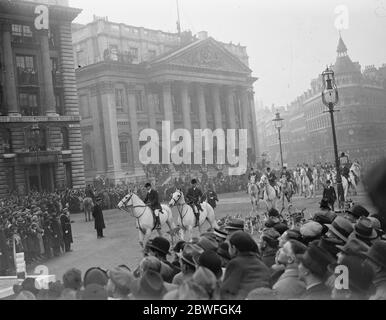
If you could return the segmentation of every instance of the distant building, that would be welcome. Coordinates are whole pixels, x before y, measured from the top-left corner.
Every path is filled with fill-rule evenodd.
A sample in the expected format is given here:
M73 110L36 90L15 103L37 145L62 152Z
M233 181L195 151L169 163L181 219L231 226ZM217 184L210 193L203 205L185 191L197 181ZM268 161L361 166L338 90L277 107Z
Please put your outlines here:
M339 153L345 152L351 160L356 159L363 163L369 164L386 155L386 64L378 68L371 66L367 67L362 71L358 62L352 62L347 53L347 48L341 37L338 44L336 61L332 68L335 73L340 99L339 103L336 107L335 120ZM330 116L321 100L322 84L321 76L311 81L311 88L289 105L283 118L285 118L284 127L288 129L288 136L283 131L283 137L288 139L288 144L283 149L285 156L284 161L293 166L299 163L334 162L334 155ZM265 139L263 149L267 151L273 159L277 159L279 150L278 139ZM265 130L267 134L272 131L273 124L268 121L267 116L263 116L259 121L266 122ZM271 113L268 118L273 118L275 114Z
M68 1L12 1L0 0L0 63L2 70L0 77L0 196L16 190L22 195L31 190L50 191L67 187L82 188L85 184L80 124L71 38L71 23L81 10L68 7ZM34 9L41 3L49 4L49 23L48 30L37 30L34 21L37 16Z
M104 176L114 183L128 179L139 179L144 176L143 167L139 160L139 132L146 128L156 128L161 138L161 121L167 120L171 121L171 130L179 128L192 129L243 128L248 129L248 152L251 157L257 153L257 142L253 85L257 79L252 77L252 72L249 68L246 48L239 45L225 44L208 37L207 32L201 32L195 37L189 31L178 34L109 22L107 18L94 17L94 21L86 25L73 25L73 42L79 99L82 118L81 122L86 171L86 180L91 181L97 176Z

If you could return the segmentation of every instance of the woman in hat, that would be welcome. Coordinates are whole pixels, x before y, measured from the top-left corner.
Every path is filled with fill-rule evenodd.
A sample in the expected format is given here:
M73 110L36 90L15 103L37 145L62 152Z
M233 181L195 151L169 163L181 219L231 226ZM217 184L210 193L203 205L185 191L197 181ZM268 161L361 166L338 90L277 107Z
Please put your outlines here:
M103 231L104 228L105 230L105 226L104 219L102 209L102 203L103 199L99 194L96 198L96 202L93 208L92 215L94 219L94 225L97 232L97 239L104 238Z

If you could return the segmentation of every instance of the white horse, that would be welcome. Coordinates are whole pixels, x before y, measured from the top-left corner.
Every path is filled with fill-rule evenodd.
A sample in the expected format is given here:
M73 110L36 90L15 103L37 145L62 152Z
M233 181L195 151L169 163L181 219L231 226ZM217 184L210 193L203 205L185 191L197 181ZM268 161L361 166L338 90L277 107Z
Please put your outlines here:
M276 205L277 197L276 190L270 184L267 176L266 175L262 175L260 182L259 181L260 190L263 191L263 200L266 204L267 208L268 211L272 208L276 209Z
M201 228L205 221L209 221L208 222L213 230L213 228L218 228L213 208L205 201L201 203L202 211L200 211L199 221L197 224L197 220L192 208L190 205L186 204L182 190L177 189L173 194L169 204L171 207L176 206L178 213L178 224L181 228L180 229L180 235L181 239L186 241L190 241L192 237L192 231L197 225L200 233L201 233ZM185 240L185 233L188 236Z
M295 184L294 186L296 190L294 191L298 194L297 195L301 196L302 192L302 187L301 178L299 172L296 170L295 169L293 174L294 176L294 180Z
M304 193L305 198L311 198L313 193L315 197L315 195L313 191L313 186L309 178L306 173L306 170L303 168L301 168L300 176L301 178L301 190L302 188L301 195L303 195Z
M259 202L259 190L260 192L258 185L255 183L250 182L248 185L248 194L249 194L252 206L252 211L255 212L257 211Z
M139 242L142 247L146 244L155 228L155 223L152 212L151 208L146 205L134 192L130 190L128 194L118 203L118 208L127 212L131 213L132 216L136 218L136 225L139 231ZM166 223L170 230L171 239L173 244L174 238L175 225L173 221L172 211L168 206L161 204L162 212L159 212L159 217L161 225L161 229L157 230L159 236L162 236L162 228Z

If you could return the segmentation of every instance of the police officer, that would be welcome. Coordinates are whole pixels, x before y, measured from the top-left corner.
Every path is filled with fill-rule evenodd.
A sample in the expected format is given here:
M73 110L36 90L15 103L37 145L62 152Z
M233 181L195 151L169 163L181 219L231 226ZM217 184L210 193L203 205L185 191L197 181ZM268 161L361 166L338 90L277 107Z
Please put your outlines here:
M196 225L200 224L199 223L199 212L203 210L200 204L202 199L203 195L202 191L197 187L197 181L196 179L192 179L191 183L192 187L188 189L188 191L186 195L187 204L189 204L192 208L196 218ZM196 213L195 207L197 208L197 212Z
M145 186L147 193L144 201L146 205L147 205L151 208L155 222L155 229L161 229L161 224L158 210L162 210L162 208L159 201L159 196L157 191L153 189L152 188L150 183L146 183Z

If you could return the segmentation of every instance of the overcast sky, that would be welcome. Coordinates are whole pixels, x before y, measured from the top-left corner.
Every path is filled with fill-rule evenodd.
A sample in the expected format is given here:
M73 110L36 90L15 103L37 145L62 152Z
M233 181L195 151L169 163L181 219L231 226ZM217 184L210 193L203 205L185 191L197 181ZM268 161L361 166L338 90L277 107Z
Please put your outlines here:
M378 67L386 62L386 0L249 0L179 0L182 30L190 30L194 33L205 30L214 38L223 42L232 42L246 46L253 75L259 78L255 85L256 99L261 100L268 106L274 104L278 106L285 105L309 88L310 81L323 71L326 65L335 62L338 37L336 22L339 17L344 17L344 13L333 13L337 7L343 5L348 9L348 30L346 20L340 20L343 27L342 36L348 48L348 52L353 61L359 61L362 66L373 64ZM70 5L84 10L74 22L87 23L92 21L93 14L100 16L108 16L110 21L172 32L176 32L177 11L176 0L70 0Z

